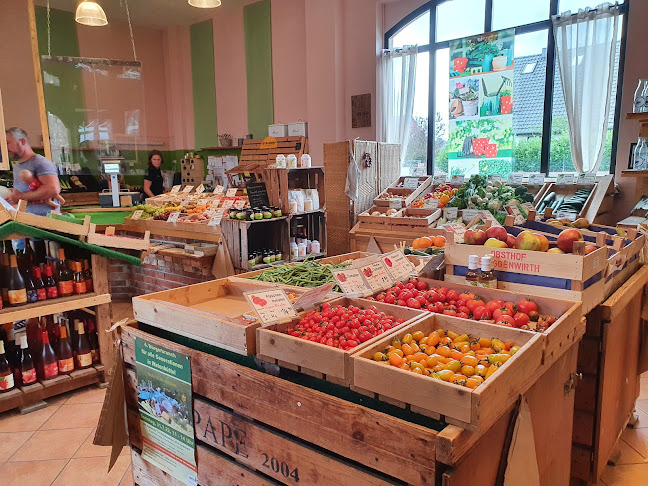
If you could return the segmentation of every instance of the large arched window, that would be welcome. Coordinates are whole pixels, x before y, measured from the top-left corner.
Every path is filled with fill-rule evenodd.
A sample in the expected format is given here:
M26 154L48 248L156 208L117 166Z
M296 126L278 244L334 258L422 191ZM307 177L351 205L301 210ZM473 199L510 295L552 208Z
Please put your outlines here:
M515 65L514 74L513 163L506 167L492 167L493 171L506 177L510 172L541 172L550 176L560 172L573 172L565 108L555 56L551 17L559 12L576 11L580 8L595 7L605 0L433 0L413 12L384 34L385 49L418 44L418 51L414 109L407 152L403 164L403 173L408 174L421 165L426 165L429 174L448 172L448 91L449 41L477 34L515 27L514 55ZM616 146L620 112L620 86L622 82L628 5L620 0L623 14L621 41L617 43L614 84L610 93L611 105L604 159L599 172L614 172L616 160Z

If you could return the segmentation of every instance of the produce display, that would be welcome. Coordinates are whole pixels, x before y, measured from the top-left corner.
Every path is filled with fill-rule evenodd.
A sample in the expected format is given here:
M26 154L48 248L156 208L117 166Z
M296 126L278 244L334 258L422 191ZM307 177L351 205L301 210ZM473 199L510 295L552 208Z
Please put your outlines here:
M423 208L426 200L434 199L439 201L438 208L442 208L446 206L458 191L459 189L446 184L444 184L436 187L429 193L422 197L418 198L409 205L414 208Z
M282 250L262 249L264 250L253 251L248 254L248 263L250 267L263 264L269 264L282 261L283 259Z
M428 288L427 282L412 279L405 283L399 282L390 288L367 299L400 306L469 319L482 321L498 325L542 332L551 326L556 320L555 316L541 315L536 303L526 300L521 301L516 304L499 300L486 301L471 293L460 293L456 290L443 287L437 288Z
M448 204L448 206L460 209L466 209L489 210L497 217L496 212L503 210L505 206L513 201L521 203L529 202L533 202L533 197L523 185L515 187L503 182L496 181L490 182L486 177L478 175L473 175L464 185L458 188L453 198Z
M408 371L469 388L475 389L494 374L498 369L521 348L511 342L504 342L496 338L480 338L439 329L426 335L421 329L392 340L390 345L381 352L377 352L372 356L373 360Z
M264 207L258 207L242 210L231 208L229 212L229 218L234 219L252 221L256 221L282 217L282 212L280 208L263 206Z
M493 248L511 248L521 250L546 252L551 253L572 253L574 242L584 240L582 233L577 229L565 229L559 234L555 245L550 244L546 236L526 230L519 233L516 237L508 233L504 227L498 226L492 226L485 230L478 229L476 230L469 229L464 234L464 243L470 245L480 245ZM585 245L585 254L591 253L598 248L593 245Z
M361 309L355 306L346 307L339 305L332 306L325 302L322 306L321 311L312 310L307 312L294 327L289 328L285 333L295 337L348 351L404 322L403 318L396 318L384 312L379 312L375 306L371 306L366 309Z
M409 195L405 195L392 193L387 191L377 196L376 199L386 200L393 199L405 199L410 196Z
M315 261L306 260L302 262L289 265L277 265L251 278L257 280L263 281L301 287L314 288L335 281L331 269L347 268L351 262L329 263L320 263ZM339 291L336 285L333 290Z
M443 248L445 247L446 239L444 236L431 236L433 235L414 239L410 248L406 247L403 252L407 255L410 254L421 256L428 256L443 253Z
M578 189L572 197L568 198L557 196L555 192L551 192L544 196L537 206L538 212L544 212L546 208L551 208L554 213L561 211L579 214L581 212L591 193L591 189Z
M377 210L373 211L365 211L359 215L362 216L389 217L393 217L397 216L398 210L393 208L388 208L390 209L387 209L383 212Z

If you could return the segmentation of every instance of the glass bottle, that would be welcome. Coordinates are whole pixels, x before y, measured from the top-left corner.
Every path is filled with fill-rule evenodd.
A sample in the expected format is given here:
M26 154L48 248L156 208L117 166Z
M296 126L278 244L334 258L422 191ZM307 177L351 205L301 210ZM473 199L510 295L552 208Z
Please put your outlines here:
M88 319L88 331L87 333L90 344L93 361L94 364L100 362L100 353L99 348L98 337L95 323L93 319Z
M1 285L2 299L4 304L9 304L8 291L8 284L10 272L9 269L9 255L4 244L1 259L1 265L2 265L0 273Z
M10 323L10 326L7 331L7 339L5 343L5 350L7 358L11 366L15 367L16 363L15 358L16 355L15 334L13 326L13 323Z
M86 334L83 322L78 322L77 327L76 361L75 363L77 368L80 369L87 368L92 365L93 361L90 343Z
M86 259L83 261L84 267L84 277L86 282L87 292L90 292L89 293L94 291L93 282L93 275L92 271L90 267L89 261L90 260Z
M479 269L479 255L469 255L468 270L465 276L466 284L473 286L479 286L479 280L480 276Z
M44 282L42 278L41 269L37 266L32 267L32 280L37 296L37 301L47 300L47 293Z
M633 113L642 113L648 111L647 101L646 97L648 89L648 80L644 79L639 79L638 85L634 94Z
M45 284L47 296L48 300L49 299L57 298L59 294L58 293L58 288L56 282L53 277L52 265L47 264L45 267L46 279Z
M26 304L27 302L27 294L24 280L18 268L16 255L12 254L10 257L10 266L8 284L8 291L9 303L14 306Z
M73 279L74 281L74 294L83 294L87 293L87 288L85 280L81 262L75 262L75 270Z
M65 257L65 252L63 248L60 248L58 252L59 255L57 279L58 281L58 293L60 297L72 295L74 292L74 288L72 274L69 269Z
M15 350L13 368L14 366L14 381L16 386L20 386L22 382L21 377L21 371L20 371L22 355L21 342L21 337L19 334L15 334L15 343L14 348Z
M23 335L20 339L21 353L20 368L22 385L29 385L37 382L37 374L33 359L28 347L27 336Z
M58 359L49 341L49 336L47 330L43 330L41 334L42 341L41 352L39 363L39 374L42 379L47 380L55 378L59 375Z
M490 288L497 288L497 280L493 267L492 256L488 256L481 257L481 271L479 279L479 287Z
M57 352L59 372L62 374L68 374L74 370L74 357L67 333L67 327L64 325L60 327L60 336L58 344Z
M31 267L26 267L22 273L26 290L27 298L27 302L29 303L38 302L38 293L34 284L31 274Z
M0 393L5 392L12 390L15 386L15 382L12 368L7 358L5 351L5 345L4 341L0 341Z
M648 138L639 137L638 142L634 150L634 157L633 170L648 170Z

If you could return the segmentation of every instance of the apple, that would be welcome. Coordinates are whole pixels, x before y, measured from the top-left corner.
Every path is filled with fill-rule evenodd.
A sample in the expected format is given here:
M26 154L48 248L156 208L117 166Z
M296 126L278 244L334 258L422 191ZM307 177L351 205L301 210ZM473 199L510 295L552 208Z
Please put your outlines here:
M550 248L547 252L547 253L558 254L564 254L565 252L558 248L553 247L555 248Z
M507 234L507 241L506 241L508 248L514 248L516 239L517 238L510 234Z
M522 250L535 251L540 247L541 242L532 232L528 231L523 231L518 234L515 243L514 248Z
M507 248L507 243L500 240L496 238L489 238L484 244L485 247L500 248Z
M545 252L547 252L549 248L549 240L544 235L536 233L534 233L534 236L536 236L540 242L540 247L539 245L538 251Z
M487 239L486 232L479 230L473 231L475 230L467 230L464 234L464 243L472 245L483 245Z
M508 235L505 229L501 226L492 226L487 229L486 234L487 238L494 238L499 240L503 242L507 242L507 237Z
M583 241L583 237L580 231L576 229L566 229L561 232L558 237L557 242L557 246L562 250L567 253L571 253L573 250L573 245L575 241Z
M585 255L591 254L593 252L597 250L597 247L593 245L586 245L585 248Z

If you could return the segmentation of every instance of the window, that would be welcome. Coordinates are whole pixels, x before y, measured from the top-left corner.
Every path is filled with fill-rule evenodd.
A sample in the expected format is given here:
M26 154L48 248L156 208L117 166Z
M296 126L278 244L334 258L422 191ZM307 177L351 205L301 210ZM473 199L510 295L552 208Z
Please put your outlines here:
M551 16L569 10L573 13L588 6L593 8L601 2L593 0L528 0L524 2L517 0L433 0L411 14L385 34L385 46L396 47L415 44L419 46L415 92L415 103L409 143L402 169L403 174L410 174L422 164L427 164L428 173L453 173L455 160L449 164L449 93L453 88L448 75L450 41L472 35L515 27L514 53L513 126L511 135L513 142L512 160L502 164L478 163L481 174L494 171L505 176L512 172L542 172L554 176L556 172L573 171L565 110L557 65L548 53L554 49ZM610 117L604 159L599 171L614 171L616 156L612 149L618 133L617 90L619 67L625 42L624 31L616 50L615 77L611 94ZM551 93L552 110L547 112L545 99ZM627 15L627 1L622 7L622 17Z

